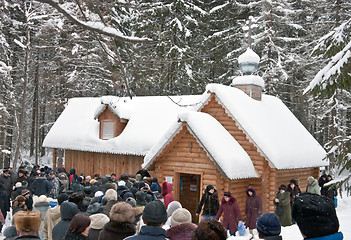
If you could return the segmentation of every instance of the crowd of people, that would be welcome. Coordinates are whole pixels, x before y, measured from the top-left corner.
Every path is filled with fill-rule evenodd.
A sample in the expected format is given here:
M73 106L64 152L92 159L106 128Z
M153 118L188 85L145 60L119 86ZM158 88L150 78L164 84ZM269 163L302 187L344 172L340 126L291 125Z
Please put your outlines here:
M5 239L84 240L153 239L194 239L205 240L209 239L220 240L237 235L243 219L237 200L230 192L224 192L223 197L219 200L218 191L211 185L207 185L196 210L196 215L202 215L202 221L198 224L193 223L191 214L188 209L182 207L180 202L174 200L171 183L165 182L159 185L157 178L152 178L146 170L140 170L134 175L125 173L120 176L113 174L100 177L97 173L92 176L77 175L74 168L67 172L63 166L54 171L48 167L34 166L30 173L22 166L15 172L10 168L5 168L0 176L0 223L4 223L8 213L12 212L14 222L2 230ZM292 179L288 187L281 185L274 201L275 213L262 214L262 200L251 185L246 189L245 222L253 238L255 228L260 239L280 239L281 226L290 226L292 221L296 221L304 237L308 238L332 235L336 237L331 239L343 239L342 234L338 232L339 225L336 215L334 202L330 198L313 193L301 193L296 181ZM306 223L317 219L321 226ZM327 224L323 231L318 230ZM322 202L323 210L318 206Z

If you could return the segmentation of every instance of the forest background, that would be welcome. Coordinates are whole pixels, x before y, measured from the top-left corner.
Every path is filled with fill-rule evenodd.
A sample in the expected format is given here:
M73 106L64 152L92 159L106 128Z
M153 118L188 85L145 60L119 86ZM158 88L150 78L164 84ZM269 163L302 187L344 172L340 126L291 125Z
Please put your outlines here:
M344 0L228 0L166 0L162 1L144 0L11 0L0 0L0 167L21 165L28 159L40 164L41 158L50 154L41 146L44 138L70 98L75 97L99 97L105 95L125 96L202 94L207 83L218 83L229 85L234 77L240 75L237 59L249 46L261 57L258 73L265 81L265 93L279 97L328 152L332 167L350 169L351 107L351 2Z

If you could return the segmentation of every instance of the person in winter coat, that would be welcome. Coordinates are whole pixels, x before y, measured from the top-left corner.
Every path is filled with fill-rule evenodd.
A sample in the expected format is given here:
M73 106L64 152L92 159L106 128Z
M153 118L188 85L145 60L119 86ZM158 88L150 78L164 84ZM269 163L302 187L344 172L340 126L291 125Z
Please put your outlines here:
M63 172L61 172L58 174L58 178L62 185L63 185L62 188L62 192L67 192L67 191L69 188L69 180L67 174Z
M302 192L301 191L298 185L296 180L295 179L291 179L289 184L287 190L290 194L290 204L292 207L294 197L298 195L298 194Z
M56 225L55 226L52 231L52 239L55 240L63 240L70 225L72 218L79 212L78 208L76 204L72 202L65 201L61 204L60 211L61 217L61 221Z
M91 223L90 225L91 227L88 234L88 240L98 240L99 234L107 223L110 221L109 216L108 218L105 214L99 213L88 216L91 218Z
M322 195L326 196L327 194L327 188L324 187L324 184L328 182L327 180L327 176L326 174L322 174L318 180L318 184L320 187L321 195Z
M167 209L169 203L173 201L174 201L174 197L172 191L172 184L167 182L163 182L162 185L162 192L161 194L163 195L165 208Z
M210 218L214 219L215 218L219 208L219 204L218 193L216 189L211 185L208 185L205 190L205 192L202 196L200 201L197 207L196 214L196 215L200 215L202 209L202 220Z
M290 198L290 194L287 190L286 186L282 184L278 189L279 190L277 193L273 202L276 207L275 212L275 213L278 217L280 221L282 226L289 226L292 224L291 211Z
M120 202L113 205L109 214L110 216L110 222L107 223L102 230L99 235L99 240L122 240L130 236L134 235L136 231L135 227L133 223L135 219L135 214L132 206L124 202Z
M2 233L5 238L3 239L6 240L14 240L18 238L18 236L17 231L15 226L8 226L4 229L3 229Z
M242 217L240 209L236 199L234 196L232 196L230 192L225 192L223 197L221 201L221 205L216 216L216 220L219 220L223 212L223 218L222 225L228 230L229 228L230 235L234 235L237 230L238 222L242 220Z
M327 192L326 196L334 201L334 199L337 195L337 191L335 186L326 186L327 190ZM330 182L332 179L333 181L333 179L331 175L327 175L327 182Z
M0 176L0 184L3 184L4 189L7 193L8 197L10 197L10 196L14 182L13 184L13 180L10 174L9 175L9 171L8 169L4 169L2 174Z
M76 175L76 170L74 169L70 169L69 182L69 187L75 183L77 178L79 177Z
M221 223L214 219L205 219L199 223L197 228L193 231L192 238L192 240L226 240L227 238L227 233L225 229Z
M61 205L64 201L68 200L68 195L64 193L63 193L58 196L57 201L58 204L53 208L48 209L43 222L43 229L42 227L43 235L45 240L52 240L52 231L55 225L59 223L61 220L61 215L60 211Z
M132 237L128 237L124 240L146 240L150 239L155 240L166 240L166 232L161 226L166 222L167 218L167 214L166 209L164 205L161 201L156 200L151 202L146 205L143 212L142 217L143 220L146 225L142 226L138 235L130 236Z
M60 181L56 176L54 171L51 171L49 175L49 181L51 182L52 186L52 188L49 194L49 196L53 198L57 198L58 197L60 193L61 185L62 185Z
M321 195L320 190L318 183L318 182L313 176L309 176L307 180L308 180L308 184L306 192Z
M187 209L183 208L179 208L172 213L171 218L171 226L167 231L167 238L171 240L191 240L192 234L192 233L197 227L197 225L193 224L191 214Z
M157 191L160 193L162 193L162 189L159 183L158 184L158 179L157 178L153 178L151 181L151 185L156 184L157 186Z
M38 196L44 195L48 196L49 193L52 188L52 184L45 178L45 174L44 173L40 173L40 176L33 182L31 186L31 190L33 193L34 194Z
M41 195L38 199L38 200L34 205L33 211L40 211L41 213L41 223L39 231L39 235L40 239L44 239L43 236L43 230L42 232L43 226L43 222L47 212L49 210L50 206L49 202L47 201L47 197L45 195Z
M24 181L26 181L27 177L26 179L26 176L24 176L25 171L24 169L20 169L18 172L18 176L15 181L15 183L20 182L20 183Z
M74 183L70 185L70 189L74 192L76 193L81 192L85 191L84 190L84 187L82 183L83 179L81 176L77 178Z
M256 223L258 218L261 214L262 212L262 201L260 196L256 194L256 193L255 189L251 186L249 186L246 190L246 194L247 194L245 210L246 218L246 225L249 229L251 234L253 235L253 229L256 229Z
M7 213L7 211L10 211L10 200L7 194L7 193L4 188L3 184L0 184L0 209L3 215L4 219L6 219Z
M104 197L107 202L106 204L103 208L103 213L110 217L109 215L112 207L114 205L118 202L118 198L117 193L114 189L108 189L106 192L105 197Z
M76 214L72 219L70 225L66 234L64 238L64 240L87 240L87 238L90 228L91 219L87 216L83 214Z
M27 207L27 208L30 212L33 208L33 199L31 195L31 193L28 189L24 189L21 191L21 195L25 197L25 203Z

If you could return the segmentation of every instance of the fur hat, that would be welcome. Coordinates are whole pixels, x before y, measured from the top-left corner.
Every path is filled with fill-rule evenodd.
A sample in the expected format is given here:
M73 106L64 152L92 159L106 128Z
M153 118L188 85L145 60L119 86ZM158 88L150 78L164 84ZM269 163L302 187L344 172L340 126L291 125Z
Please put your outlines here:
M105 194L105 197L106 201L115 200L117 200L117 192L113 189L108 189Z
M102 213L96 213L98 214L94 214L90 216L89 216L91 220L91 225L90 223L91 228L96 229L98 230L103 229L104 225L110 221L109 217L106 215Z
M281 190L287 191L287 189L286 185L282 184L281 184L278 189Z
M110 213L110 217L111 221L123 223L123 222L127 222L131 223L135 221L135 216L134 211L131 205L127 203L123 202L119 202L115 204L114 204L111 209L109 215Z
M15 214L13 218L14 218L14 223L18 231L28 232L35 231L39 230L41 223L41 212L39 211L20 211Z
M89 205L87 209L87 213L90 214L94 215L100 213L104 212L103 211L103 208L100 203L96 202L94 203Z
M22 187L22 183L20 182L16 182L15 187L15 188L19 188Z
M214 189L214 186L213 185L209 185L207 186L205 191L207 192L212 189Z
M153 223L158 224L165 223L167 220L167 213L164 205L161 201L157 200L151 202L146 205L143 212L142 219L147 223Z
M190 223L192 222L192 218L191 214L187 209L183 208L178 208L178 209L174 211L171 217L171 227L184 223Z
M176 201L173 201L169 203L167 209L167 218L171 217L171 216L175 210L176 210L180 208L182 208L182 206L180 202Z
M192 239L196 240L211 239L226 240L227 238L227 234L226 230L220 222L219 222L215 219L205 219L199 223L197 228L193 231Z
M231 197L232 196L230 192L224 192L224 197Z
M256 227L258 232L265 236L279 236L279 235L281 231L281 226L280 221L277 216L273 213L266 213L268 214L264 214L257 220Z
M290 183L295 185L296 187L298 185L296 180L295 179L291 179L290 182Z
M292 210L292 216L296 222L302 234L303 234L308 238L313 238L325 236L337 233L339 228L339 222L336 214L334 202L329 198L321 195L309 193L302 193L295 197Z

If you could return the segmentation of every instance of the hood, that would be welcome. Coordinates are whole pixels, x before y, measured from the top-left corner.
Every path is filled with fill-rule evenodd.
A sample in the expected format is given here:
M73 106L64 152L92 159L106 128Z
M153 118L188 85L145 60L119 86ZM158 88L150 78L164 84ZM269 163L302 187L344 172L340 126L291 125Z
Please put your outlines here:
M60 206L56 206L53 208L49 209L50 213L48 211L47 214L50 214L50 218L51 218L53 222L55 222L59 219L61 218Z
M229 201L228 202L229 204L233 204L237 201L235 197L233 196L231 196ZM224 196L221 201L221 204L225 204L226 202L224 198Z
M252 196L253 197L257 196L256 195L256 192L254 188L255 187L250 186L246 189L246 193L248 197L249 196L248 192L251 191L253 193Z
M76 170L74 169L70 169L70 174L76 174Z
M169 193L172 193L172 184L167 182L163 182L162 187L162 195L164 196Z
M61 219L64 220L71 220L75 214L77 214L79 210L78 211L78 207L75 203L66 201L61 204L60 212L61 214Z
M62 180L68 180L68 178L66 174L67 173L61 172L58 176L59 179Z

